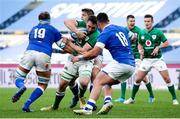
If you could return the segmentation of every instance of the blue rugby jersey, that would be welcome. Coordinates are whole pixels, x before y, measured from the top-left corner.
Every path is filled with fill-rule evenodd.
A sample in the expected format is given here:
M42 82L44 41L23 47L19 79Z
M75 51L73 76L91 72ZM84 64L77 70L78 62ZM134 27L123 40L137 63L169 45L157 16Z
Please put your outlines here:
M115 25L107 25L104 29L99 36L97 41L97 45L103 48L104 46L111 54L113 59L119 62L120 63L128 64L134 66L135 66L134 56L131 49L130 41L128 37L128 32L127 28Z
M55 42L59 41L62 37L61 33L55 28L49 24L38 24L37 26L33 27L29 34L29 42L28 46L26 50L33 50L37 51L42 52L50 56L51 56L52 52L52 44Z

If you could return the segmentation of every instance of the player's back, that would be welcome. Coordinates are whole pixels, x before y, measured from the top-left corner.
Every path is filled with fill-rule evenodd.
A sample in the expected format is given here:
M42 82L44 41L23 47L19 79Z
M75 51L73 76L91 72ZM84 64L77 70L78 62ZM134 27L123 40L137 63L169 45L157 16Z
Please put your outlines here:
M108 27L107 25L101 35L105 34L103 35L108 38L108 39L105 44L105 48L109 50L113 58L114 59L120 63L122 63L129 64L134 66L134 57L131 49L129 37L128 39L128 30L124 27L119 26L115 25L108 25Z
M45 53L50 56L51 56L52 52L52 45L55 41L56 42L61 39L61 35L59 31L49 24L38 24L37 26L33 27L29 34L29 46L28 44L27 50L33 50Z

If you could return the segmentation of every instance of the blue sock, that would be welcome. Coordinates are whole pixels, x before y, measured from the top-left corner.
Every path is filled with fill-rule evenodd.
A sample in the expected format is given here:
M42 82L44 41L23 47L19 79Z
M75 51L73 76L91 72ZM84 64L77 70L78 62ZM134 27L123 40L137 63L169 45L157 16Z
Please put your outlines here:
M15 84L17 88L18 86L19 89L25 87L24 83L24 79L20 78L16 78Z
M95 100L89 99L86 105L85 110L93 110L93 107L97 105L95 103L97 102L93 101Z
M111 102L112 98L111 96L105 96L104 101L104 105L107 103Z
M38 87L32 92L32 93L29 99L25 102L24 106L25 108L29 108L30 104L32 103L40 97L43 93L43 89L42 89Z

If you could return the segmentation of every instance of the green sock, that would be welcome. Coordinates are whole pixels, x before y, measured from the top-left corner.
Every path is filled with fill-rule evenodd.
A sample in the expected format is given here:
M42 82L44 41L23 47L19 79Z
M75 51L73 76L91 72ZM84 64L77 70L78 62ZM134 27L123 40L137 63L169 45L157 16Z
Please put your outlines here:
M150 97L154 98L154 95L152 89L151 83L150 82L146 84L147 89L149 93Z
M53 109L58 109L59 107L59 105L65 94L64 95L64 91L63 93L59 92L56 92L56 95L55 100L53 105Z
M124 83L121 83L121 98L125 99L126 87L126 82L122 82Z
M168 86L168 89L172 96L173 101L175 98L176 100L176 95L174 85L170 86Z
M138 85L134 84L133 87L131 98L134 99L135 99L135 96L139 89L139 86L141 85Z

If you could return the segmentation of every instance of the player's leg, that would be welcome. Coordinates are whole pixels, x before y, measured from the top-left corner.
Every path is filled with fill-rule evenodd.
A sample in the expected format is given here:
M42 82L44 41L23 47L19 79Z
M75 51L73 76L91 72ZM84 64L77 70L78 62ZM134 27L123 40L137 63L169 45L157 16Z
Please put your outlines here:
M26 51L21 59L21 60L17 69L16 70L16 76L15 83L16 87L20 88L19 89L12 98L12 102L16 102L20 99L21 95L25 92L26 88L24 82L25 79L27 75L33 66L34 59L35 55L32 55L35 53L31 51Z
M24 81L26 77L29 72L30 71L20 66L18 66L18 68L16 70L16 76L15 83L16 87L20 88L19 89L14 95L12 98L12 101L13 103L18 101L23 93L26 91L26 87L24 83Z
M94 86L90 95L90 97L87 103L85 108L82 110L75 110L73 111L77 114L83 114L87 115L88 114L92 114L92 109L100 95L101 90L104 85L113 85L119 83L119 80L117 79L121 79L122 81L128 78L132 75L134 71L134 67L127 65L123 64L119 64L117 61L113 61L107 65L106 66L103 70L104 71L99 72L97 76L94 81ZM112 103L109 102L104 105L98 113L99 114L107 114L110 110L112 107Z
M32 112L31 108L30 110L30 105L40 97L44 92L48 85L48 83L50 79L50 72L49 72L45 73L47 74L43 75L44 71L43 73L41 72L37 72L38 76L38 87L34 89L34 90L31 94L27 101L25 102L23 108L21 109L25 112ZM49 77L44 76L46 75L48 75L48 73L49 73L49 75Z
M74 65L71 61L67 61L61 74L61 77L58 89L57 89L55 97L53 104L53 105L46 107L41 108L40 110L43 111L48 111L57 110L59 107L59 105L61 101L65 95L65 92L66 88L69 84L69 82L75 79L76 79L77 69L75 65L75 63Z
M66 89L69 83L70 82L61 78L60 81L58 89L57 88L56 93L53 104L49 106L41 108L40 110L43 111L49 111L58 110L61 100L64 98Z
M93 63L90 61L84 61L86 62L81 62L83 63L79 68L78 73L79 71L79 94L80 108L83 108L84 107L86 103L84 95L86 91L91 78L92 71L93 67Z
M103 58L103 56L102 55L98 55L94 60L94 62L92 72L91 78L90 91L90 93L93 87L93 82L97 75L100 71L102 66Z
M122 82L121 85L121 87L120 90L121 88L120 97L117 99L113 101L117 102L122 102L122 104L125 100L126 88L127 83L126 82Z
M111 85L106 85L101 89L103 89L104 95L104 106L107 102L108 103L112 101L112 96L111 98L112 93L112 89ZM118 83L119 83L119 82L118 81Z
M104 103L102 107L97 113L98 114L106 114L110 111L113 106L112 99L112 89L111 85L105 85L104 87L103 85L104 99ZM119 82L120 81L115 82L118 84Z
M93 82L95 78L100 71L100 69L96 66L98 65L94 65L93 69L92 70L92 74L90 87L89 91L91 92L93 87Z
M164 80L167 85L169 91L172 97L173 103L175 105L179 104L177 100L177 99L175 91L174 85L171 81L169 75L168 70L163 70L165 71L160 71L160 73Z
M111 79L113 78L111 78L106 74L103 72L99 72L97 76L94 81L94 85L90 95L90 97L84 109L80 110L75 110L73 111L77 114L86 114L84 115L92 114L93 107L96 105L96 102L100 95L102 87L107 84L110 83L114 82L115 81Z
M162 59L158 59L154 64L154 67L157 69L164 80L167 86L169 91L172 96L173 104L179 104L177 100L175 91L174 84L171 82L168 70L167 71L167 67L165 63Z
M149 60L144 59L141 64L139 69L137 70L136 74L136 78L132 89L131 98L127 99L129 100L124 101L124 104L131 104L135 102L135 97L137 92L138 92L140 85L141 82L147 74L148 72L151 68L151 62L147 61Z
M77 82L73 80L69 82L69 87L74 96L73 97L72 99L69 107L72 108L76 106L78 101L79 101L79 87Z
M53 105L52 106L52 110L57 110L59 107L61 100L64 98L66 89L69 83L69 81L65 80L61 77L61 78L58 89L56 90L56 94ZM43 111L48 111L46 110L40 109Z
M146 75L144 79L143 78L143 82L144 82L149 93L149 103L153 103L155 100L152 88L151 84Z
M155 99L154 96L152 89L151 83L150 82L147 77L146 75L144 79L143 78L143 82L144 82L149 93L149 102L152 103L153 103ZM141 62L141 60L139 59L135 59L136 66L136 70L138 70L140 66ZM136 73L135 74L136 76ZM148 74L147 73L147 75L148 75Z
M47 55L43 53L39 52L34 52L34 60L33 64L36 64L36 71L38 78L38 87L34 89L34 90L31 94L27 101L25 102L23 107L22 110L26 112L31 112L30 107L31 104L35 101L42 95L44 91L47 87L48 83L50 79L51 73L50 56ZM40 57L42 58L39 58Z

